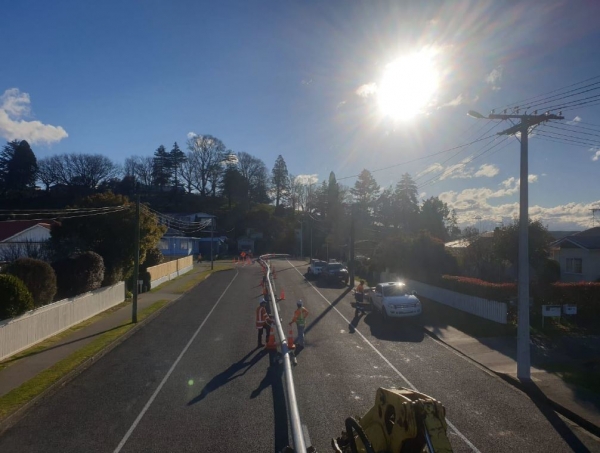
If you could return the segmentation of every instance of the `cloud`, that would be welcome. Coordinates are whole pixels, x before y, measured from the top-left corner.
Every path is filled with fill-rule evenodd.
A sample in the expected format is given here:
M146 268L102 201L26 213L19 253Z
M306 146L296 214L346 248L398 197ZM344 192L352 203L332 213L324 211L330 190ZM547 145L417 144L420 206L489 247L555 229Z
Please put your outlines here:
M375 83L367 83L369 84L364 84L357 88L355 92L358 96L363 97L369 97L377 92L377 84Z
M425 199L426 195L427 197L427 192L422 192L419 194L419 198L421 199Z
M497 166L490 164L484 164L482 165L481 165L479 170L474 174L474 177L491 177L495 176L499 173L499 169Z
M302 79L301 82L302 85L307 85L311 84L313 80L311 79Z
M68 136L67 132L60 126L47 125L36 120L28 121L22 118L30 116L31 112L30 106L31 102L30 97L28 93L21 93L18 88L9 88L0 97L0 135L9 141L19 139L26 140L31 144L43 143L48 144L60 141Z
M538 175L533 174L529 174L531 175L528 175L528 181L529 183L533 183L538 181Z
M188 132L187 137L188 139L192 139L198 136L199 135L193 132Z
M340 102L336 105L336 110L341 108L348 102L345 100Z
M461 94L460 93L457 97L446 103L439 106L438 108L449 107L453 107L458 106L464 104L470 104L476 102L479 98L479 96L476 96L472 99L465 95Z
M591 158L592 161L599 161L600 159L600 148L593 147L595 148L590 148L590 151L594 153L594 154Z
M472 158L468 157L459 163L445 167L439 163L434 163L421 172L417 174L417 178L430 173L441 173L440 180L449 179L467 179L481 177L494 177L499 173L499 169L497 166L490 164L482 164L477 170L472 167L466 167Z
M577 116L572 120L565 123L571 125L576 124L582 121L582 118L578 116Z
M304 185L309 185L318 183L318 174L304 174L296 176L295 181L296 183Z
M501 89L500 85L498 84L501 82L502 78L503 70L503 65L502 67L501 65L491 71L486 77L485 80L492 88L492 90L497 91Z

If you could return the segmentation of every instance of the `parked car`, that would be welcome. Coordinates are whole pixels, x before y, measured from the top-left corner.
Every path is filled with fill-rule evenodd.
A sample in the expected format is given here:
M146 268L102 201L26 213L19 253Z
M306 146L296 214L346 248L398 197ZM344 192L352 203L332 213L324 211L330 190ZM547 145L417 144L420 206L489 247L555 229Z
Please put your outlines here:
M340 263L330 263L325 265L322 269L320 273L320 279L324 282L342 282L347 285L349 280L349 275L348 271L345 266Z
M323 261L316 259L312 259L307 271L307 276L310 277L318 277L320 274L322 269L327 263Z
M384 323L391 318L400 318L421 315L422 311L421 303L417 297L415 291L411 291L404 282L388 282L379 284L375 287L375 291L369 294L374 311L380 312Z

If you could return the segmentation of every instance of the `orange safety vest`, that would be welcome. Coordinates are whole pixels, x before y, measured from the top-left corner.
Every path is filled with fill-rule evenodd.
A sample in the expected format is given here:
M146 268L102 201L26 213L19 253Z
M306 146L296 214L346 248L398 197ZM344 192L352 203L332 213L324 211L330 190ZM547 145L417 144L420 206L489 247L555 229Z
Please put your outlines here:
M256 312L256 328L259 329L263 328L268 320L269 320L269 317L265 307L261 306L258 306Z

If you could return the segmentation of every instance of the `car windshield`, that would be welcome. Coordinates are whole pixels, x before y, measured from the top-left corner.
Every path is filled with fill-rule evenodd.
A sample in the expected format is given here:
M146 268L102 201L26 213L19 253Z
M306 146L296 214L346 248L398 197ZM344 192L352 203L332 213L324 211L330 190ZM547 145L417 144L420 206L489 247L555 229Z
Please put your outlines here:
M384 286L383 289L383 295L388 297L393 296L402 296L409 293L409 291L406 285L401 284L403 285L397 284L399 285Z
M340 270L343 268L342 265L338 264L331 264L327 266L328 270L333 270L331 271Z
M315 262L314 265L315 267L319 267L319 268L324 266L326 264L323 262Z

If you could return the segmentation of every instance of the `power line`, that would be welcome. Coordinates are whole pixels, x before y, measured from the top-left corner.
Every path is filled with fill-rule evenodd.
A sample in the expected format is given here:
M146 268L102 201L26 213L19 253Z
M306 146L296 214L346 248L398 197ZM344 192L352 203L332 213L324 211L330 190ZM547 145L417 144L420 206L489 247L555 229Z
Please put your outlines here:
M589 96L585 98L577 99L561 104L556 104L548 107L544 107L540 110L555 110L562 109L566 110L567 108L571 109L578 106L594 103L600 101L596 98L600 98L600 95L593 96Z
M592 91L600 89L600 87L592 88L583 91L579 91L592 86L600 85L600 82L596 82L591 84L553 96L547 98L543 102L539 102L521 107L524 109L534 109L545 110L545 107L540 107L547 103L571 97L576 96ZM568 94L568 93L578 92L573 94Z
M100 212L83 214L65 215L55 215L48 217L43 218L25 219L8 219L2 221L4 222L21 222L25 220L32 221L37 221L41 222L51 220L64 220L77 218L97 216L100 215L106 215L124 211L129 209L129 207L124 207L116 209L109 211L104 211Z
M81 214L90 213L100 213L106 211L111 211L117 208L122 207L126 207L126 205L121 205L123 206L118 206L97 208L71 209L67 209L63 210L59 209L53 210L12 210L4 209L0 210L0 215L24 216L41 215L58 215L56 216L65 215Z
M554 134L551 136L557 135L561 137L567 137L571 139L574 139L581 143L587 142L591 146L600 146L600 142L595 142L589 139L581 137L565 134L560 133L545 129L544 127L543 127L539 129L547 134ZM568 139L564 139L562 140L566 140Z
M595 134L594 134L586 132L581 132L576 130L568 129L570 128L559 127L554 125L548 124L544 126L547 127L554 129L566 131L584 135L588 135L598 137L600 137L600 131L595 131L599 133ZM557 123L560 124L562 123Z
M565 138L561 138L555 137L552 135L547 135L539 132L535 135L539 135L539 136L552 138L556 140L560 140L579 144L584 145L588 147L596 147L600 146L598 143L582 142L584 141L573 140ZM543 129L541 130L550 134L554 134L556 133L550 131L546 131Z

